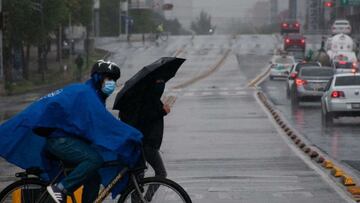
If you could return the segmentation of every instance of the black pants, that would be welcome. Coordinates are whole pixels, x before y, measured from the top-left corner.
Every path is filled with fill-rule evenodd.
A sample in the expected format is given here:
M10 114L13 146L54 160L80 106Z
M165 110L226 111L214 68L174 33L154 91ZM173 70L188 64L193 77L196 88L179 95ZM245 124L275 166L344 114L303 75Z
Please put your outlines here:
M148 162L155 172L155 176L164 177L168 176L161 156L159 150L151 147L146 147L145 145L144 149L144 153L146 161L147 162ZM147 201L151 201L151 200L158 189L160 187L156 185L150 185L152 186L148 187L144 197ZM132 194L132 203L134 203L141 202L136 194ZM146 174L142 173L138 175L140 176L138 177L143 178Z
M148 162L155 172L155 176L166 177L167 175L167 173L161 156L159 150L151 147L145 146L144 147L144 152L147 163Z

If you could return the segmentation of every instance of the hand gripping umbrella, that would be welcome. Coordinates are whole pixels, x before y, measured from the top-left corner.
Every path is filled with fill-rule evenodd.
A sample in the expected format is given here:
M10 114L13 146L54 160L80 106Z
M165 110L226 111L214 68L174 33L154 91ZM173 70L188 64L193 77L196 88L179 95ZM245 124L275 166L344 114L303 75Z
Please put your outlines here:
M157 79L162 79L166 82L176 75L176 73L185 60L185 59L173 57L163 57L151 64L144 67L125 83L124 87L121 90L117 95L114 104L113 109L120 111L121 119L125 122L131 125L136 125L138 115L137 111L143 102L142 100L145 91L147 87Z

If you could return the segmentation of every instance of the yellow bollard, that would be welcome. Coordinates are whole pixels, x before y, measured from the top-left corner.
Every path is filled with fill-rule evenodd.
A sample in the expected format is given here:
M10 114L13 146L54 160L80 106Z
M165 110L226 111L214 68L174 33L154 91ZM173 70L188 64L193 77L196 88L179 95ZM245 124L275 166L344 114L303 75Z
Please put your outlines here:
M12 198L13 197L12 203L21 203L21 189L19 189L15 190L12 194Z
M82 198L83 186L82 186L74 192L75 200L76 198L77 203L81 203L82 202ZM72 203L71 197L68 196L67 198L67 202L70 203Z

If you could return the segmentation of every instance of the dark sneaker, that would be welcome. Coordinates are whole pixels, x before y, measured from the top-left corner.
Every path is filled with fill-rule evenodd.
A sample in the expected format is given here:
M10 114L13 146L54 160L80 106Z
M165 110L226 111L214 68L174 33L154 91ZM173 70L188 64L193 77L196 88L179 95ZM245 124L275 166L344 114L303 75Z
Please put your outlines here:
M54 185L51 185L47 187L47 190L50 195L56 203L65 203L66 201L66 194L64 192Z

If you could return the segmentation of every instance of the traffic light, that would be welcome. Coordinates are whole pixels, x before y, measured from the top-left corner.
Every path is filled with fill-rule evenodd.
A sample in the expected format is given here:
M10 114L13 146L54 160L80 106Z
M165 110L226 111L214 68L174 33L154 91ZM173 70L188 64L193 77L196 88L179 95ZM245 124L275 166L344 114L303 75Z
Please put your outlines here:
M331 1L325 1L324 4L324 6L330 8L334 7L334 3Z

